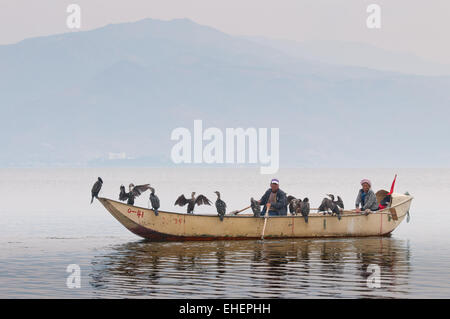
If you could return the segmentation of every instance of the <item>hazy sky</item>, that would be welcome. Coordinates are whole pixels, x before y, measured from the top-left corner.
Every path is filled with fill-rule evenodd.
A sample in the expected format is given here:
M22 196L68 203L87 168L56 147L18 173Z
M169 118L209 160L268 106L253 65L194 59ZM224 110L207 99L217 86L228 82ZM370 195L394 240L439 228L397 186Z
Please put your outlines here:
M327 40L361 42L369 43L388 50L406 51L438 63L450 64L450 0L253 0L128 0L124 1L112 0L41 0L37 1L23 0L0 0L0 44L14 43L26 38L59 33L70 32L66 25L67 5L74 3L80 5L82 12L82 31L92 29L112 23L127 22L148 18L167 20L177 18L188 18L198 23L210 26L232 35L256 35L301 41L310 40ZM366 28L367 6L373 3L381 6L381 29L370 29Z

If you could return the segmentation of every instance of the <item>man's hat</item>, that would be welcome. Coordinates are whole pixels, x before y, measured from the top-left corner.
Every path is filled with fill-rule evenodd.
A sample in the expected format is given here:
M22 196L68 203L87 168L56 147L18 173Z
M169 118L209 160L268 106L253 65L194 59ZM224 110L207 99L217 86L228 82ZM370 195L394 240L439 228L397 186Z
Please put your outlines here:
M271 182L271 184L279 184L279 180L277 179L272 179Z

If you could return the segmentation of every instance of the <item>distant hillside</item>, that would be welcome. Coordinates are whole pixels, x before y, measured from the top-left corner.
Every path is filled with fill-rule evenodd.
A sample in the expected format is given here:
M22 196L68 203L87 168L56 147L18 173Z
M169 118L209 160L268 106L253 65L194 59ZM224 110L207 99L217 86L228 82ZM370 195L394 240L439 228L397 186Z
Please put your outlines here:
M96 30L29 39L13 45L0 46L1 145L0 166L37 165L109 165L120 161L109 162L109 153L125 153L125 160L132 165L170 165L171 131L180 126L192 129L193 119L202 119L205 127L279 127L281 139L280 161L284 165L307 166L447 166L450 158L450 150L445 147L450 131L448 123L450 96L450 78L407 75L355 67L331 65L286 54L282 50L247 39L232 36L185 19L166 21L147 19L138 22L110 25Z
M343 65L369 68L379 70L398 72L408 74L431 76L450 76L450 65L442 65L433 63L409 53L384 50L368 44L349 42L327 41L314 41L298 42L290 40L276 39L255 36L253 37L241 37L254 42L271 47L294 57L335 65Z

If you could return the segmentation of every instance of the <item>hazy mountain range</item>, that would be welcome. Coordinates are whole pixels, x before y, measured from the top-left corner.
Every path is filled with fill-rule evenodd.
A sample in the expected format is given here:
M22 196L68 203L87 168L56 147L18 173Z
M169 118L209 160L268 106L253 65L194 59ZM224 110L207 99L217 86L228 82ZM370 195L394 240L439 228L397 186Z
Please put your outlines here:
M317 48L302 49L301 45L265 39L231 36L209 27L199 25L187 19L164 21L147 19L132 23L110 25L95 30L28 39L16 44L0 46L1 166L78 165L171 165L170 151L175 142L170 140L171 131L178 126L193 129L193 120L201 119L205 128L247 127L280 127L280 161L285 166L449 166L450 150L446 146L450 131L450 77L407 74L408 66L406 62L397 69L391 69L392 59L384 68L380 59L373 65L365 64L363 57L352 65L341 58L352 54L336 52L334 61L332 52L312 54ZM425 61L426 74L435 74Z
M277 49L288 55L299 58L335 65L344 65L375 69L385 71L391 71L417 75L446 76L450 75L450 65L444 65L428 61L411 53L406 52L390 51L378 48L369 44L353 42L325 41L316 41L298 42L290 40L276 39L261 37L242 37L242 38Z

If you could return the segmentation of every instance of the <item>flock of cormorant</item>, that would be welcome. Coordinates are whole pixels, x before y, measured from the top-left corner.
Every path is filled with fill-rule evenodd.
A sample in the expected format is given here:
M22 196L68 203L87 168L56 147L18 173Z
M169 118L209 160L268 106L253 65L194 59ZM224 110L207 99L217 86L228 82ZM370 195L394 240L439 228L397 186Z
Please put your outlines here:
M132 182L127 193L124 185L120 185L119 201L127 201L127 204L134 205L134 199L149 189L151 191L149 198L153 210L156 216L160 207L160 201L155 193L155 189L148 184L139 185L135 186ZM335 201L335 196L331 194L327 194L328 198L324 198L319 206L318 211L324 214L329 214L334 215L341 219L342 210L344 209L344 203L339 195ZM302 215L307 223L310 210L309 198L302 199L289 195L287 198L290 215ZM183 194L178 197L173 205L185 206L187 203L187 214L193 214L195 205L211 205L211 201L206 196L201 194L196 197L193 191L191 197L187 199ZM226 213L226 204L221 198L220 192L216 191L217 199L215 204L218 215L221 221ZM94 184L91 191L91 205L95 196L97 198L103 184L103 181L99 176L98 179ZM255 217L261 217L261 206L258 201L252 197L250 200L250 207Z

